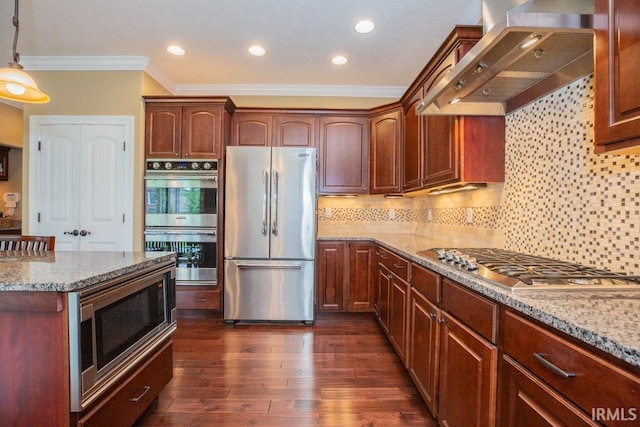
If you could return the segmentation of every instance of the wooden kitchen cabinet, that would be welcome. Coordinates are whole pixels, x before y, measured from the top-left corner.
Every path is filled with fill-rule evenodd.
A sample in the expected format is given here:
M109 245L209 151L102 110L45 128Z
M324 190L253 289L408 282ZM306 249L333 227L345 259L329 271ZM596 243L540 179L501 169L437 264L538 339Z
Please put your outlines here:
M273 110L260 110L258 111L239 111L235 113L232 120L233 126L231 145L242 146L279 147L315 147L317 143L319 118L316 114L290 113Z
M145 158L163 159L180 158L190 158L219 159L227 132L228 122L233 106L228 98L213 98L191 97L181 98L145 97Z
M345 263L346 245L344 242L318 241L317 246L317 284L316 289L317 295L316 302L318 311L344 311L345 289L346 276Z
M272 138L273 118L272 114L264 113L237 112L232 116L232 136L230 145L241 146L271 147Z
M369 119L368 112L362 112L362 115L320 116L320 132L318 144L319 169L318 192L322 194L367 194L369 189Z
M370 151L371 155L370 166L370 194L377 194L400 193L402 189L400 172L402 128L402 107L396 104L391 107L387 106L372 112L371 119L371 138Z
M317 116L309 114L281 114L273 116L273 138L272 142L273 146L284 147L306 147L311 148L317 146L319 119Z
M375 281L376 263L376 254L377 244L369 242L349 242L349 275L347 312L362 311L369 312L373 311L373 293Z
M432 415L437 416L440 337L440 324L437 320L441 318L441 311L437 304L440 299L440 288L441 276L416 264L411 265L411 293L410 300L408 356L407 368L410 376Z
M403 106L403 128L404 136L402 139L402 189L405 192L422 188L423 176L423 166L424 150L423 137L425 116L417 115L415 111L417 105L419 104L423 97L422 87L420 87Z
M443 311L439 320L442 328L439 379L438 416L440 424L452 427L483 426L494 426L496 421L496 400L498 348L486 340L474 331L447 312Z
M640 153L640 84L638 84L638 72L640 64L640 4L637 0L595 0L594 5L595 56L594 73L595 94L594 113L595 153Z
M402 362L406 367L407 359L409 298L410 286L408 282L410 265L401 257L383 248L379 248L378 253L379 270L378 277L378 320L384 330Z
M549 403L549 410L559 422L568 425L601 425L587 422L593 420L608 426L627 426L640 415L635 413L640 393L640 376L611 363L595 354L583 345L578 345L562 337L557 333L524 317L509 310L505 310L503 318L503 366L504 386L501 393L501 425L510 425L511 420L518 419L517 411L524 405L520 400L522 395L514 396L519 388L526 388L526 392L536 401ZM602 408L611 412L601 413ZM581 421L573 423L573 419ZM628 410L634 408L633 413Z
M339 242L322 241L318 243L317 270L317 311L335 311L342 312L373 311L373 293L375 274L376 244L369 242L359 241L349 242L343 241Z

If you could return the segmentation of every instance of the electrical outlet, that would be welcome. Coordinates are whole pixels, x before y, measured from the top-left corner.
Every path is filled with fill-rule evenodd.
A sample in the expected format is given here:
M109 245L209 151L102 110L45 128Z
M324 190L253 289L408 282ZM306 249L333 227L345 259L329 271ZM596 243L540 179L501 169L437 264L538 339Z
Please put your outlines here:
M432 221L433 219L433 214L432 209L428 209L427 213L427 217L428 221Z
M466 211L466 223L470 224L473 223L473 209L471 208L467 208Z
M395 219L396 215L396 213L395 209L389 209L388 214L388 218L391 219Z
M327 218L331 218L332 214L332 211L330 207L326 207L324 210L324 217Z

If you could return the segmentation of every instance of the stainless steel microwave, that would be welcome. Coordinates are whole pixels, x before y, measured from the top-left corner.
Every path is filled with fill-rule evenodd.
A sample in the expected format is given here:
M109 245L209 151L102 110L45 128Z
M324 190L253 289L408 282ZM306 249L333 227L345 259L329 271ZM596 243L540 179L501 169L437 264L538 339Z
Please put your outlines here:
M90 291L68 293L69 321L70 372L71 412L78 412L85 409L115 383L129 373L137 363L152 353L176 329L175 278L175 267L171 265L160 271L157 270L139 274L134 277L106 284L98 289L90 288Z

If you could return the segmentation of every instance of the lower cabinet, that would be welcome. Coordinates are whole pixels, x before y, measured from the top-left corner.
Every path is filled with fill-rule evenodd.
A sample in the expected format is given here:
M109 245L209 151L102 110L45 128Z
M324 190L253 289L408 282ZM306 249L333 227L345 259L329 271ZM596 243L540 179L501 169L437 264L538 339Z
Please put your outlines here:
M442 312L440 320L442 329L441 342L438 411L438 418L441 424L452 427L483 426L494 426L496 419L496 400L498 348L483 338L478 334L446 312Z
M219 286L186 286L178 286L176 290L176 305L178 309L199 310L222 310L221 297L221 292Z
M370 242L362 241L318 241L317 248L316 267L317 271L316 282L316 306L318 311L334 311L338 312L355 311L373 311L376 245Z

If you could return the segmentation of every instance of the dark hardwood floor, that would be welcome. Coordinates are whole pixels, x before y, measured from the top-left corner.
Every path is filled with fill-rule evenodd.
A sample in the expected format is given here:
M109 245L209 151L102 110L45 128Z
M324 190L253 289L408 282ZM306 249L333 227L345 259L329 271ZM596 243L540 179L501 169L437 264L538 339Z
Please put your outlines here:
M297 426L436 426L407 373L371 314L322 314L313 326L260 324L227 326L222 320L181 318L173 338L174 348L174 377L157 400L138 421L138 426Z

